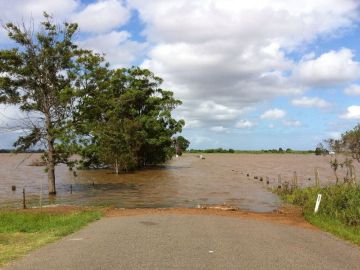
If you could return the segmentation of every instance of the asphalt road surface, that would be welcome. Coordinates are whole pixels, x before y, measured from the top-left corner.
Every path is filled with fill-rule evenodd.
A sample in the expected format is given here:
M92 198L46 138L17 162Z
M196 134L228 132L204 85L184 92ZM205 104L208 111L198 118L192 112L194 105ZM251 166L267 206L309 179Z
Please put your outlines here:
M70 235L55 243L46 246L8 265L3 269L10 270L44 269L49 270L72 269L83 270L124 269L128 270L135 269L184 269L188 270L197 269L326 269L349 269L353 270L360 269L360 248L323 232L280 224L242 218L211 216L161 215L132 216L105 218L91 224L77 233Z

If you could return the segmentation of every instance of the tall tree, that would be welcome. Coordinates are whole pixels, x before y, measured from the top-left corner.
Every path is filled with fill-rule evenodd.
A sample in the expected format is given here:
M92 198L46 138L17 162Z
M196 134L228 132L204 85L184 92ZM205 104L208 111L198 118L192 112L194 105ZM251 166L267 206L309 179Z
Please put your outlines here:
M54 24L50 15L44 13L44 20L41 24L38 32L34 32L23 25L19 26L13 23L8 23L5 27L9 37L17 44L14 48L0 51L0 103L17 104L20 110L29 114L24 136L19 137L15 144L18 148L24 150L36 145L43 144L46 150L44 157L48 176L48 188L49 194L56 194L55 177L55 164L60 163L71 164L69 157L73 151L73 144L78 138L71 127L72 123L71 118L77 103L76 98L78 89L86 87L79 79L79 74L84 75L89 68L93 66L94 55L89 51L79 49L72 41L78 27L76 23L65 23L61 25Z
M111 71L110 77L99 91L94 91L88 99L83 99L85 103L81 105L80 110L91 110L91 113L80 113L84 120L84 127L87 128L89 142L84 142L84 165L111 165L117 173L121 170L127 170L144 166L148 164L155 164L164 162L175 154L172 138L174 134L180 132L184 124L183 120L178 121L171 117L172 110L182 103L173 97L173 93L161 88L162 79L156 76L148 70L133 67L129 69L119 69Z

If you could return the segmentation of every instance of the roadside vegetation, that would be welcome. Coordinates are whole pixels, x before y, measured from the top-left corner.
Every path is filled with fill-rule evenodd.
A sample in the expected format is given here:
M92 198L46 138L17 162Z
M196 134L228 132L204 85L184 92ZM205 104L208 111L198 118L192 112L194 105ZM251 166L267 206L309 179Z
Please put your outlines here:
M329 139L319 144L316 150L316 155L330 155L329 164L334 174L336 181L336 185L321 187L317 186L302 189L295 186L277 189L278 193L285 201L302 207L305 218L311 223L326 231L327 231L360 245L360 185L356 176L354 162L360 162L360 124L342 134L340 139ZM314 213L315 202L318 194L323 195L318 213ZM346 175L343 179L339 179L338 170L345 170Z
M46 244L54 241L64 236L74 232L89 223L100 218L102 214L98 211L88 211L82 210L77 211L73 210L64 212L47 212L44 208L43 212L35 212L31 210L19 211L13 211L7 210L0 211L0 267L10 261Z
M353 242L360 245L360 186L346 183L339 185L334 185L326 187L321 187L297 188L291 191L289 190L279 190L278 193L284 201L301 207L305 218L308 221L314 225L324 230L334 234L342 238ZM318 194L322 194L322 198L318 212L314 213L315 202Z

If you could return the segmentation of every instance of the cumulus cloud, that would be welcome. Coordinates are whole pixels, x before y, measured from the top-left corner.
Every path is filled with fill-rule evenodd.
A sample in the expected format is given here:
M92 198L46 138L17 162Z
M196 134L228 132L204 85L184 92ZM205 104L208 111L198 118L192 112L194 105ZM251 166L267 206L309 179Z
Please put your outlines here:
M316 38L353 25L358 15L358 2L354 0L310 0L296 1L270 0L246 1L212 0L194 1L186 0L160 1L129 0L129 5L139 11L140 18L145 24L144 33L152 46L143 65L163 77L171 90L186 104L190 102L195 105L187 108L192 112L203 102L204 97L231 108L249 106L255 106L260 102L267 101L279 96L301 95L307 86L288 75L297 67L297 63L288 57L287 52L292 51L298 52L299 47L316 40ZM212 121L203 118L202 121ZM352 54L347 56L352 58Z
M244 114L262 102L267 102L279 96L287 96L295 106L315 107L324 108L328 102L319 98L303 97L304 93L312 86L320 87L352 83L359 78L359 63L355 60L354 52L346 48L330 51L318 56L307 51L307 44L313 44L320 37L325 38L346 29L350 29L359 22L360 4L359 0L256 0L252 1L208 0L197 1L185 0L158 0L154 1L142 0L96 0L89 3L78 0L61 0L57 1L37 0L17 0L9 1L1 0L0 17L5 21L24 18L28 18L30 13L38 21L44 9L55 16L57 20L69 19L80 23L80 27L86 34L80 34L79 44L83 47L106 53L107 60L115 67L141 63L142 67L150 68L154 73L165 79L164 87L175 92L175 96L183 101L183 105L175 113L186 120L186 128L203 128L219 130L238 125L248 127L254 123L247 120L235 121L245 118ZM147 43L135 41L128 31L133 31L126 24L130 19L132 9L137 9L143 28L142 33ZM262 114L260 119L284 119L286 112L279 109L273 109ZM357 93L353 87L344 91L349 94ZM301 60L294 60L293 53L300 56Z
M345 94L350 95L360 95L360 85L356 84L353 84L344 89Z
M298 66L295 70L295 75L300 82L306 84L313 86L326 86L333 85L350 82L360 78L360 63L354 60L354 54L350 49L344 48L338 51L333 50L319 56L318 58L310 59L300 62Z
M250 128L256 125L255 124L255 123L252 122L248 120L241 120L237 122L235 126L237 128Z
M349 106L344 114L343 114L339 117L346 119L350 119L359 120L360 118L360 106L354 105L353 106Z
M130 18L130 10L124 5L123 1L115 0L100 0L98 1L87 5L84 9L77 13L72 16L72 20L78 23L81 31L92 32L105 32L121 26L125 24ZM50 2L58 2L56 1L47 1Z
M186 128L208 127L219 126L227 126L234 121L248 110L246 107L239 109L238 108L221 104L212 100L199 101L197 100L190 100L185 103L176 110L177 118L184 119L186 124Z
M262 119L278 119L283 118L286 114L287 113L283 110L276 108L265 111L260 117Z
M295 99L294 98L291 102L294 106L305 107L313 107L322 108L326 108L330 106L330 103L318 97L308 97L305 96L303 97Z

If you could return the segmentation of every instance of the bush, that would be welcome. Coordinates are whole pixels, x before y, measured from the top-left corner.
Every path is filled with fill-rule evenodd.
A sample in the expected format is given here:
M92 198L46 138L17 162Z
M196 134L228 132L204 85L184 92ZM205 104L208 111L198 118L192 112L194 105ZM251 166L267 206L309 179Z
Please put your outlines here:
M321 215L325 217L329 217L335 219L348 226L360 226L360 186L356 186L348 184L343 184L341 185L337 185L320 188L313 187L302 189L296 189L289 194L284 194L283 191L279 191L282 198L286 201L302 207L305 215L312 215L314 210L317 194L322 194L322 201L317 215Z

